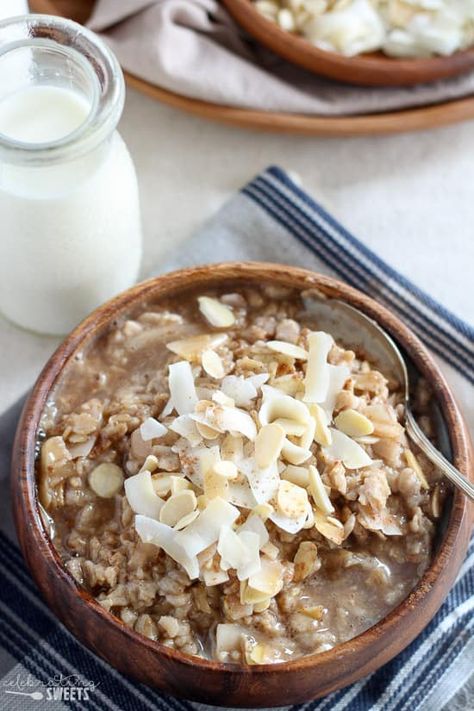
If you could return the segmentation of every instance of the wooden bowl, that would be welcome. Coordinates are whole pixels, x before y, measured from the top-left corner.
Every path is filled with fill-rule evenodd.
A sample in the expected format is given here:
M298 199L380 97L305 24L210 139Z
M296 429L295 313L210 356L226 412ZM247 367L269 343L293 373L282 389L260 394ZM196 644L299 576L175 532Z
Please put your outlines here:
M382 306L356 290L333 279L297 268L261 263L228 263L181 270L141 283L98 308L70 334L45 366L26 404L17 430L12 465L12 486L16 527L23 554L35 580L52 610L79 640L126 675L169 693L206 703L245 707L264 707L294 704L325 695L368 674L391 659L412 641L431 619L443 601L454 581L467 549L472 524L465 496L455 491L446 518L446 523L431 564L416 587L402 603L380 622L359 636L329 651L282 664L251 667L233 667L183 654L139 635L103 609L86 590L80 588L63 565L44 528L38 506L35 471L35 453L40 416L53 388L65 365L76 352L106 330L118 315L130 312L144 302L179 296L190 287L206 289L221 285L273 283L298 288L317 288L321 294L342 299L362 310L375 319L395 337L433 388L450 435L454 464L465 473L472 470L472 457L467 430L443 375L425 348L405 325Z
M231 15L249 34L280 56L315 73L350 84L370 86L402 86L434 81L454 76L474 68L474 48L458 52L450 56L415 59L401 59L391 58L380 52L347 57L317 48L304 38L283 30L275 23L268 20L257 11L251 0L222 0Z

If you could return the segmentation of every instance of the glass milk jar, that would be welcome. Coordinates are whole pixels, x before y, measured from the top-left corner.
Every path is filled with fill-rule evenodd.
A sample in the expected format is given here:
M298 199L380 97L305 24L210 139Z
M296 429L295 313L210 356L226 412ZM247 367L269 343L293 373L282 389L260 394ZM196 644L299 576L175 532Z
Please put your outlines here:
M51 334L65 334L95 307L132 284L137 278L141 255L141 231L137 182L133 164L125 144L116 129L124 104L124 79L117 60L99 38L75 23L54 17L31 15L0 22L0 311L10 320L28 329Z

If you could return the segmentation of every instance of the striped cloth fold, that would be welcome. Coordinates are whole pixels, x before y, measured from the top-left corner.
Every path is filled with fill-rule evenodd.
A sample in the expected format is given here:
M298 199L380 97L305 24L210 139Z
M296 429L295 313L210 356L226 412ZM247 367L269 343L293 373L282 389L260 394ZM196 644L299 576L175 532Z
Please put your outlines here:
M182 252L168 255L167 269L191 263L219 261L226 259L258 259L293 263L335 275L383 302L415 331L437 357L452 387L463 403L467 420L474 425L474 405L471 385L474 381L474 329L446 309L390 267L352 235L307 194L281 169L272 167L254 179L226 204L190 241L184 257ZM42 600L24 564L13 533L7 495L0 500L0 708L6 710L55 709L128 710L157 709L161 711L202 711L203 705L169 697L126 678L86 649L58 622ZM432 621L412 644L393 660L366 678L323 699L293 707L291 711L440 711L470 676L474 667L474 546L473 542L450 594ZM11 444L21 402L0 417L0 477L6 491ZM48 696L69 679L71 684L89 690L87 697L52 700Z

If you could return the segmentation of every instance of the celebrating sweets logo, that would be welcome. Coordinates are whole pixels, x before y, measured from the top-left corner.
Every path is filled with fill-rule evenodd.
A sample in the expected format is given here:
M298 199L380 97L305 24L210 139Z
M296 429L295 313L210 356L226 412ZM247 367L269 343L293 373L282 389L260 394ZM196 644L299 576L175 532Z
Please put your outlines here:
M58 674L45 681L39 680L30 674L17 674L14 678L3 680L2 683L4 693L9 695L26 697L34 701L88 701L99 684L80 675L74 674L67 676L62 674Z

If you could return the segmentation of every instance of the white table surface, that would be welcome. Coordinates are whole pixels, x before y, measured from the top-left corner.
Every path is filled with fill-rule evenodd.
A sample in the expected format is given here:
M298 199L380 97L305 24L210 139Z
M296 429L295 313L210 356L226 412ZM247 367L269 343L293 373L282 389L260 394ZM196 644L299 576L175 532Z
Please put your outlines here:
M396 267L465 319L474 322L474 122L437 130L408 135L346 139L311 138L252 132L206 122L157 103L130 90L120 128L135 161L140 185L144 228L144 276L152 271L171 245L184 244L191 231L216 210L228 196L257 172L273 163L298 173L307 189L328 207L360 238ZM29 388L60 340L26 333L0 318L0 393L3 410Z

